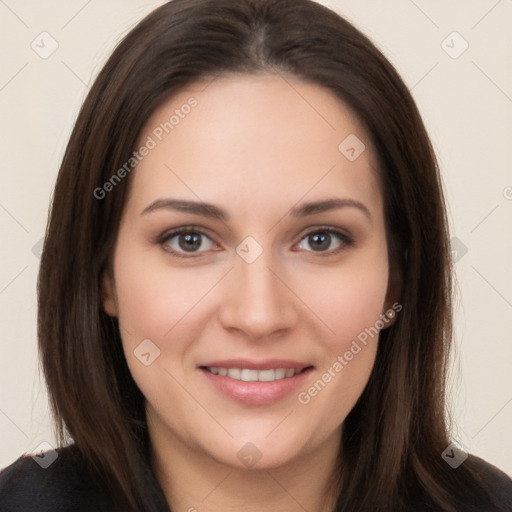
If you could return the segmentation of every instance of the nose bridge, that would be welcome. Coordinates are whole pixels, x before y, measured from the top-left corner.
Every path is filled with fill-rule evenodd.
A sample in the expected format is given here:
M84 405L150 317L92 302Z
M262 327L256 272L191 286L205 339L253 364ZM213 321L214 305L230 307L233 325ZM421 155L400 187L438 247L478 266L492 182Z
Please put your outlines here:
M264 251L256 260L249 262L237 256L228 286L232 287L225 296L222 309L222 320L226 328L236 329L242 331L251 338L260 338L292 326L297 318L292 296L276 276L270 251Z

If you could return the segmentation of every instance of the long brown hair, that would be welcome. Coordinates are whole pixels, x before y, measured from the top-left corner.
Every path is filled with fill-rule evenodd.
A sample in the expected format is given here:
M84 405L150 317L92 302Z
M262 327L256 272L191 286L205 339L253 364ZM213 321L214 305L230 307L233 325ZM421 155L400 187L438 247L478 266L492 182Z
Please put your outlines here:
M394 325L381 333L375 366L363 394L345 421L342 441L343 465L335 477L342 489L336 511L457 510L464 499L471 497L476 505L487 499L469 460L455 471L440 456L450 442L446 427L445 382L451 335L451 268L447 222L439 174L433 150L413 98L393 67L363 34L331 10L309 0L174 0L156 9L122 40L96 79L80 111L58 175L41 262L38 291L39 316L38 325L40 352L60 444L69 432L93 474L126 510L150 511L159 509L148 489L148 439L143 396L132 379L122 349L118 323L102 311L100 282L109 265L130 178L118 181L114 190L100 199L94 192L131 158L138 135L151 113L166 99L196 81L226 73L286 72L329 89L354 110L365 126L378 156L392 268L401 275L403 309Z

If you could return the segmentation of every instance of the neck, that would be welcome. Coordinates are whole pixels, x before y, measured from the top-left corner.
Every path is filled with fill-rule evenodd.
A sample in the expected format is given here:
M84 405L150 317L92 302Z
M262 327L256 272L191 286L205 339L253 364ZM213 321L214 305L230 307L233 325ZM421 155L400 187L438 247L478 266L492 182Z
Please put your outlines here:
M151 462L156 476L172 511L197 512L204 510L211 512L242 510L249 512L267 510L292 512L331 512L334 508L339 490L331 478L337 469L337 454L339 450L341 434L338 430L320 446L308 453L304 453L276 467L255 469L242 469L226 465L216 460L203 451L192 449L166 429L160 430L157 425L150 428L151 450Z

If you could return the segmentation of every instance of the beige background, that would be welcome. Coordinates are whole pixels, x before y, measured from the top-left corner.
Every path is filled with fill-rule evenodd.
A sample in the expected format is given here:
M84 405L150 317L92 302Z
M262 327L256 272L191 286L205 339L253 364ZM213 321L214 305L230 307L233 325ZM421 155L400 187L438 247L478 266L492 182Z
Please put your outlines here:
M448 197L450 216L458 251L457 274L461 298L456 317L458 353L453 365L453 407L456 424L455 437L466 448L512 474L512 380L510 367L512 360L512 172L512 47L509 34L512 17L512 0L391 0L335 0L324 3L349 18L373 39L395 66L411 89L422 112L440 160ZM72 124L90 83L118 39L146 13L163 2L147 0L46 0L0 0L0 46L2 65L0 71L0 230L0 307L2 334L0 355L0 468L10 463L24 451L33 451L42 441L53 443L45 393L37 368L35 287L38 268L38 245L44 232L49 200L59 164ZM32 47L40 53L49 52L57 42L58 49L44 59Z

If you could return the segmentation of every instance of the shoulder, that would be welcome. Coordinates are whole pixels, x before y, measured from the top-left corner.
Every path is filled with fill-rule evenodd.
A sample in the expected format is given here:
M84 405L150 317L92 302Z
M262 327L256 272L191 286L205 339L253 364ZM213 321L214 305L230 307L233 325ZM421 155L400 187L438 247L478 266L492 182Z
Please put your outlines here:
M512 511L512 479L505 473L493 465L482 459L474 455L469 455L468 460L472 468L478 475L485 489L489 494L496 506L501 507L497 510Z
M21 457L9 466L0 471L0 508L1 512L27 511L42 512L59 511L88 512L92 510L101 510L97 505L99 497L95 491L78 450L73 445L37 455L26 455Z

